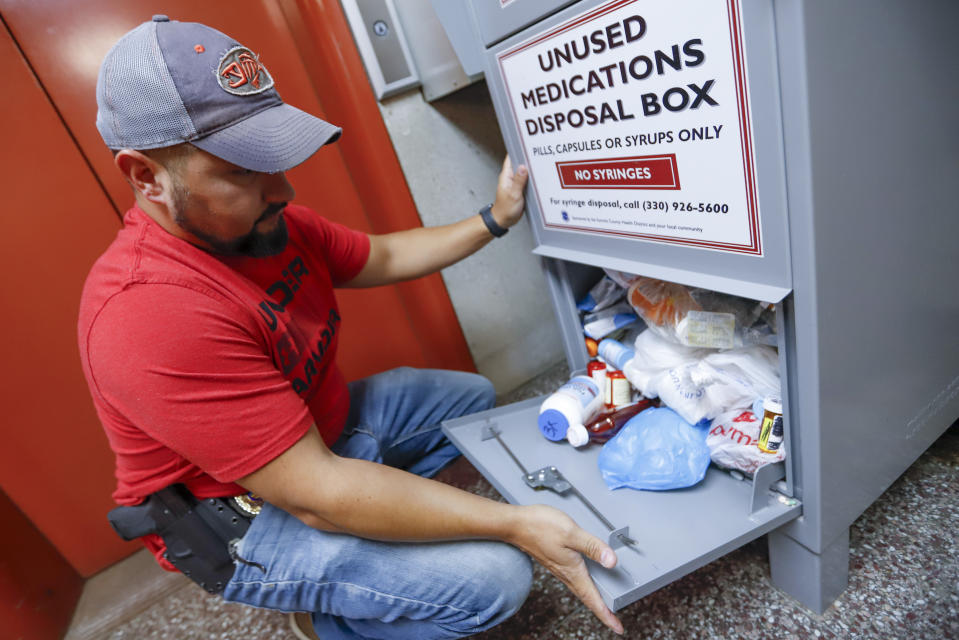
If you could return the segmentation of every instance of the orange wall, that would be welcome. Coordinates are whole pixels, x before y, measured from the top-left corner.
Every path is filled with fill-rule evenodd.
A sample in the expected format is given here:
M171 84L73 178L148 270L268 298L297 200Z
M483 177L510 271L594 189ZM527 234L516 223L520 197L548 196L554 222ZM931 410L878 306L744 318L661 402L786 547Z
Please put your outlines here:
M0 102L0 174L3 180L3 232L0 236L0 295L3 323L3 461L0 465L0 486L80 573L86 576L135 548L114 536L103 516L112 506L113 460L92 405L79 364L76 329L80 293L87 270L120 228L115 212L6 30L0 32L0 59L5 61L4 95Z

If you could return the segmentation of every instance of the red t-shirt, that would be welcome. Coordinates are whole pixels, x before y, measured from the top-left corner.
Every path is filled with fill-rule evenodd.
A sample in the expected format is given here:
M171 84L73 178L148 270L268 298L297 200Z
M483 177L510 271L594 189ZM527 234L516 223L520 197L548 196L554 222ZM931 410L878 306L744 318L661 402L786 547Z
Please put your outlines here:
M307 208L291 205L284 212L290 240L282 254L264 259L214 256L168 233L136 206L127 212L119 235L91 269L80 304L79 341L83 369L102 424L116 456L118 485L113 497L120 504L138 504L145 496L173 483L183 483L199 498L234 495L244 492L235 480L255 471L297 442L313 422L328 445L342 432L349 406L347 385L335 362L341 320L332 288L353 278L365 265L370 249L367 235L326 220ZM160 557L157 538L146 542Z

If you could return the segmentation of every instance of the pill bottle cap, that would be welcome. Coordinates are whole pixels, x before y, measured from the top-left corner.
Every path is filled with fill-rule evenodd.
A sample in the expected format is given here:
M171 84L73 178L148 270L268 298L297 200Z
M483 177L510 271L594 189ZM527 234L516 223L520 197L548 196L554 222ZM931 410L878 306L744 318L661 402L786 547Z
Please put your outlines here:
M553 441L560 441L564 439L569 427L569 421L563 413L555 409L548 409L539 414L538 421L539 429L546 438Z
M575 424L570 425L566 433L566 437L572 446L577 447L583 446L589 442L589 436L587 430L582 424Z
M763 401L763 410L782 415L783 410L781 400L778 396L766 396Z

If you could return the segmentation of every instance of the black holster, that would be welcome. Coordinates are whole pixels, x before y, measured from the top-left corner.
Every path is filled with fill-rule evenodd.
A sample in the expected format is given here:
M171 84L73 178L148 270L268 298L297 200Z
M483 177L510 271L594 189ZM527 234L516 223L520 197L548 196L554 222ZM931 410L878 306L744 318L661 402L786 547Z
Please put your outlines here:
M228 499L220 498L197 499L181 484L176 484L152 494L140 505L116 507L108 513L108 518L114 530L125 540L131 540L152 533L158 534L166 544L167 550L164 557L180 571L210 593L220 593L233 575L235 568L231 547L242 538L250 524L250 518L234 508Z

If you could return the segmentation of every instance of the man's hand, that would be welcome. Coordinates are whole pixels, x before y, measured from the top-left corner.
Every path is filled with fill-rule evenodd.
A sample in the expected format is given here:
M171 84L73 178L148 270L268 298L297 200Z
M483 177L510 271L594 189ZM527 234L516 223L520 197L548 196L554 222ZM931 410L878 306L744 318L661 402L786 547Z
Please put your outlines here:
M525 206L525 200L523 194L528 178L528 169L521 164L514 173L508 154L505 159L498 180L496 196L491 212L495 220L501 227L508 228L516 224L521 217Z
M494 239L480 216L475 213L459 222L435 227L423 227L379 235L370 235L370 252L365 266L351 281L338 285L349 287L368 287L390 284L430 274L469 256ZM499 225L505 228L513 226L522 216L524 205L523 191L528 178L528 170L522 165L514 172L507 155L498 180L496 198L492 208L492 216Z
M603 601L587 570L583 554L606 568L613 568L617 561L616 555L610 546L582 529L570 518L559 510L543 505L521 507L521 523L513 538L508 541L525 551L568 586L573 593L608 627L620 636L625 632L621 622Z

